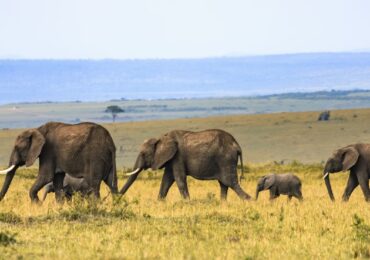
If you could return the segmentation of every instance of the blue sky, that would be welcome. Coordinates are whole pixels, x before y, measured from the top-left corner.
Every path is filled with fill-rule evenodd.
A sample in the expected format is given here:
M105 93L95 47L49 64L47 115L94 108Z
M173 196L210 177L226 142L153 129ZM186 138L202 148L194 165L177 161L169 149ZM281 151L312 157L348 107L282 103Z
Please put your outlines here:
M27 58L100 59L104 58L127 59L162 58L188 58L309 52L370 51L370 1L366 0L246 0L182 0L133 0L129 1L97 0L0 0L0 58Z

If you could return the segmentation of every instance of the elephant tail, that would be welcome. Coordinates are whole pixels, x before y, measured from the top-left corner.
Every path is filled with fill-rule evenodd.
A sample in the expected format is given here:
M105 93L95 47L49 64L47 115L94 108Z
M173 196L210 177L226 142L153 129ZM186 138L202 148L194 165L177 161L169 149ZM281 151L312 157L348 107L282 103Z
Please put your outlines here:
M243 159L242 152L240 148L240 146L238 150L238 155L240 160L241 168L241 173L239 181L241 182L244 178L245 180L244 174L244 170Z
M118 193L118 182L117 177L116 160L116 155L115 151L112 151L112 173L111 171L112 177L112 192L117 193Z

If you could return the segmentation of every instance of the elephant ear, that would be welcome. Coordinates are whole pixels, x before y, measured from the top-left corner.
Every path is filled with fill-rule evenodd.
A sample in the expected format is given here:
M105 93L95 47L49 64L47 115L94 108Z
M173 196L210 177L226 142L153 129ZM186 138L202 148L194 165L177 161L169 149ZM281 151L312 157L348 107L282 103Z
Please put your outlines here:
M43 146L45 142L45 138L44 137L38 130L34 129L35 130L31 130L30 135L30 141L31 143L30 148L27 154L26 162L26 166L28 167L32 165L38 157L40 154Z
M264 177L265 181L264 182L264 190L270 189L275 182L276 176L274 175L268 175Z
M156 170L162 168L166 162L167 162L176 154L177 150L177 144L175 140L171 137L170 137L166 135L159 139L159 140L156 145L155 150L153 162L151 169Z
M343 171L347 171L348 170L354 166L358 159L359 155L358 151L355 148L351 147L347 147L349 148L345 148L343 152L342 163L343 167Z

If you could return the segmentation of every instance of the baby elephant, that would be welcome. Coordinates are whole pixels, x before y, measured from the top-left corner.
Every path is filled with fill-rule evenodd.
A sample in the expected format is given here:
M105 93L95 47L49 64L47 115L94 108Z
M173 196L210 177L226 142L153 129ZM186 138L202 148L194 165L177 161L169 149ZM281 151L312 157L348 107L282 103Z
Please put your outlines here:
M270 189L270 201L280 196L280 194L288 195L290 201L293 196L300 200L303 200L301 189L301 183L300 179L296 176L291 174L270 174L260 178L257 185L256 192L256 201L260 191Z
M86 190L86 187L87 183L83 181L85 180L82 178L76 178L71 176L67 174L66 173L64 178L63 185L63 191L65 196L69 201L72 197L73 193L77 192L81 192L84 194L83 190ZM53 184L53 182L51 182L44 186L45 190L42 199L43 202L46 198L48 193L53 192L55 192Z

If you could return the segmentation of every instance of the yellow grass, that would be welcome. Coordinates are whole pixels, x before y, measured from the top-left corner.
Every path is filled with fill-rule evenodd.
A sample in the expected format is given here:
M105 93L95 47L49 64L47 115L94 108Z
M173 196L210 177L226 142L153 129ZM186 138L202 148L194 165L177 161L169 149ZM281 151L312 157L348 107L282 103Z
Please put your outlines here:
M227 203L219 200L219 189L217 181L199 181L189 178L190 201L183 201L175 184L171 189L165 202L155 200L159 189L161 172L142 173L142 177L134 184L122 201L113 204L111 196L97 205L76 199L73 203L60 206L55 204L54 197L50 194L43 206L31 205L27 193L37 169L20 171L4 200L0 204L0 231L10 237L15 234L16 242L7 246L0 245L1 258L5 259L9 257L78 259L101 258L111 258L202 259L263 259L267 258L278 259L342 259L370 256L370 213L369 204L364 201L361 191L357 189L348 203L330 202L321 175L320 166L298 165L293 164L285 166L265 165L249 166L248 179L241 184L246 191L254 196L256 180L260 176L270 171L279 172L295 171L303 182L304 203L299 203L296 199L288 202L286 196L282 196L272 203L268 201L268 192L263 192L258 201L243 202L230 190ZM336 196L339 200L345 184L346 173L331 177ZM361 219L359 227L354 226L356 215ZM106 186L102 185L103 197L109 194ZM126 181L120 178L120 187Z

